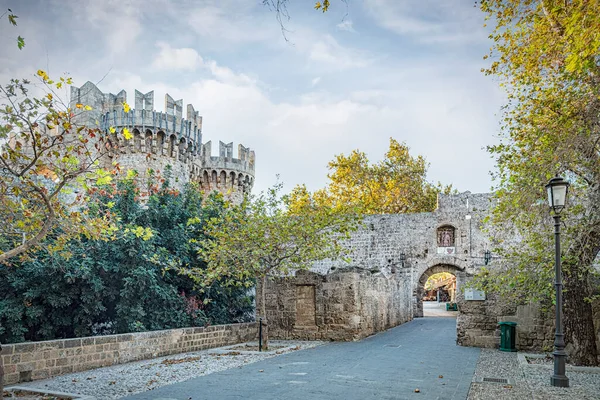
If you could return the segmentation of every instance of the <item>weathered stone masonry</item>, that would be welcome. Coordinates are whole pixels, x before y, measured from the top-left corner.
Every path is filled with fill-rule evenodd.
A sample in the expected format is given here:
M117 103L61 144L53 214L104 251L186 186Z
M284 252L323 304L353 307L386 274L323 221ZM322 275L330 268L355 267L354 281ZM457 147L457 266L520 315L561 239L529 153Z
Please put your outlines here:
M144 94L135 90L135 108L126 113L122 105L127 99L127 93L123 90L116 95L102 92L92 82L87 82L81 88L71 87L71 108L77 110L77 104L89 106L93 109L76 115L76 122L82 126L98 127L109 135L111 150L102 161L104 166L108 166L117 161L125 170L132 169L137 170L141 182L145 182L149 169L164 175L167 165L172 166L172 186L180 190L187 182L198 182L205 193L216 191L223 193L227 198L240 203L245 193L249 193L254 183L255 163L255 153L246 147L238 144L238 158L233 157L233 143L219 142L219 156L212 156L212 142L202 143L202 118L191 104L187 104L187 119L183 119L183 100L175 100L166 93L165 98L165 112L154 111L154 91ZM123 130L128 129L134 138L128 140L124 139ZM114 128L116 133L110 134L110 128Z
M332 340L357 340L389 328L399 325L412 319L410 291L406 280L386 277L382 275L374 275L369 271L355 269L340 271L325 275L307 271L299 271L294 278L283 278L268 282L266 289L266 310L270 334L274 337L282 339Z
M466 300L462 287L484 264L485 250L493 251L493 246L483 230L483 220L493 205L491 194L474 194L467 192L456 195L439 195L437 210L427 213L392 215L373 215L365 218L363 227L346 242L352 263L327 260L315 263L311 273L269 283L267 299L267 314L273 334L277 337L299 337L341 340L354 340L402 323L423 315L422 305L423 287L428 277L439 272L452 272L457 278L457 301L459 309L457 320L457 343L464 346L497 347L499 340L498 321L517 321L517 348L523 350L540 350L550 348L553 340L553 310L543 312L537 304L517 306L500 301L492 294L487 294L485 300ZM488 267L493 268L503 262L492 253L492 259ZM409 299L408 311L405 303L393 303L392 298ZM600 340L600 312L596 312L598 334ZM314 318L316 323L308 326L305 321ZM363 307L358 305L375 304L376 308ZM362 285L372 288L366 291L358 288ZM315 301L311 302L312 290ZM315 287L307 290L306 285Z
M257 323L244 323L243 324L217 325L205 328L199 327L103 336L2 345L1 357L3 357L5 373L5 385L51 377L63 374L169 355L201 350L240 343L257 339Z

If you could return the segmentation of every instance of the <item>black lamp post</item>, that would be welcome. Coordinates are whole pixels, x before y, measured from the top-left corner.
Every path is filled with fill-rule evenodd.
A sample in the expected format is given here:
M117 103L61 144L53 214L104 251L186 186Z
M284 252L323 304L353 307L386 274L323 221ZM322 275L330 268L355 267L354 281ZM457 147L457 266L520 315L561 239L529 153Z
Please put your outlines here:
M569 378L565 375L566 370L565 363L566 362L565 343L562 322L562 280L560 242L560 213L565 206L569 183L558 176L550 180L546 187L548 194L549 205L554 213L555 255L555 286L556 290L555 321L555 333L554 350L553 354L554 358L554 373L551 378L551 382L552 386L561 387L569 387Z
M487 249L484 253L484 259L485 265L488 265L491 259L491 252L488 250Z
M406 257L405 253L401 253L400 255L400 259L402 267L403 268L404 268L404 264L406 259Z

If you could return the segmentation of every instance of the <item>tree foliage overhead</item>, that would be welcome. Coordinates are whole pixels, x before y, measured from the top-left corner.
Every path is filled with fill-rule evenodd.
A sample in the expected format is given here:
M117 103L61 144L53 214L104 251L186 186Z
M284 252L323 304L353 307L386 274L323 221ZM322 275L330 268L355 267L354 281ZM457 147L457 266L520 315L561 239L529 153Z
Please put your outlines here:
M507 248L505 254L513 267L495 273L488 271L481 280L491 289L508 294L506 288L517 289L521 301L552 297L553 238L544 186L554 175L562 175L571 182L570 203L564 212L566 227L563 237L563 263L565 275L565 318L566 340L572 347L570 357L576 363L590 365L597 362L597 352L591 315L589 278L593 272L592 264L600 248L600 3L595 1L573 0L485 0L480 2L481 8L495 25L491 38L494 43L488 56L492 63L484 72L499 78L508 95L508 102L504 108L501 143L488 149L496 158L498 169L496 178L499 203L491 219L497 224L493 229L517 234L523 241Z
M328 165L330 172L328 176L329 182L325 188L316 191L312 196L321 204L337 210L351 210L355 212L366 214L379 214L408 213L432 211L436 208L438 192L448 193L452 191L451 186L434 185L426 180L428 164L423 156L414 157L410 155L408 146L390 137L390 144L383 160L377 163L370 163L365 153L355 149L348 156L338 155ZM301 202L303 198L309 194L305 186L296 186L292 194L292 203Z

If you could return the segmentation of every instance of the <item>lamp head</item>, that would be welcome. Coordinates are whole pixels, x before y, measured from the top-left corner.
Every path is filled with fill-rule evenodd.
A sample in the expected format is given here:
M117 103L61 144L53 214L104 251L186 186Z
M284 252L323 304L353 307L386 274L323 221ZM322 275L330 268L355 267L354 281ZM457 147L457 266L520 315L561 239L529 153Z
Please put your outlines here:
M557 176L551 179L547 185L545 185L547 190L549 206L553 209L554 213L559 214L564 208L566 204L566 200L568 191L569 183L562 178Z

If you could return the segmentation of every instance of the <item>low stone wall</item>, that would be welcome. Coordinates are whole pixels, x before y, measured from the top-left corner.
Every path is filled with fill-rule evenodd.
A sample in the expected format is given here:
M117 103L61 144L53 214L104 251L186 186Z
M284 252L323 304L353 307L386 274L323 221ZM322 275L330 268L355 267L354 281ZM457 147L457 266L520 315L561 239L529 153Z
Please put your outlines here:
M381 275L374 275L368 271L356 269L339 271L326 275L301 270L296 276L267 282L266 299L266 309L270 337L283 339L332 340L357 340L392 327L399 325L412 319L412 296L410 290L410 277L402 275L389 278Z
M464 346L495 348L499 347L500 339L500 333L499 322L508 321L516 322L516 350L539 351L551 350L554 337L554 323L552 311L544 312L538 304L531 304L515 306L501 301L494 295L489 295L485 301L462 301L458 304L460 312L457 318L457 344Z
M200 350L229 345L258 339L257 323L242 323L244 324L217 325L204 328L200 327L103 336L1 345L5 372L5 384L10 384L47 378L63 374L174 354Z

